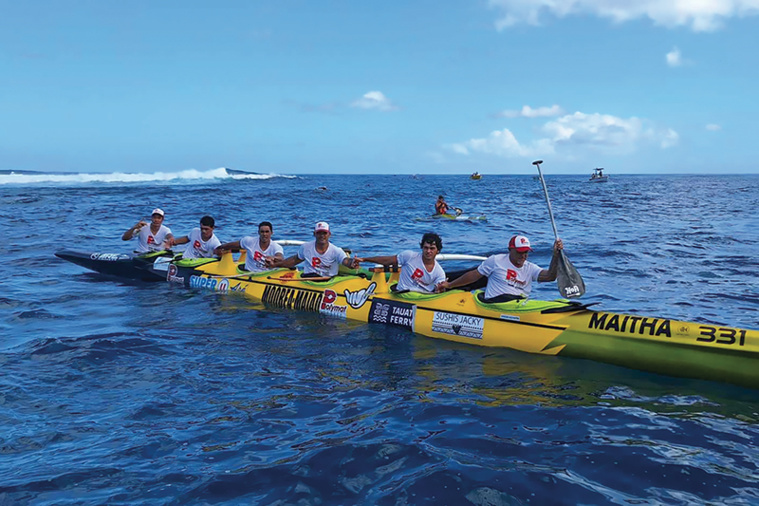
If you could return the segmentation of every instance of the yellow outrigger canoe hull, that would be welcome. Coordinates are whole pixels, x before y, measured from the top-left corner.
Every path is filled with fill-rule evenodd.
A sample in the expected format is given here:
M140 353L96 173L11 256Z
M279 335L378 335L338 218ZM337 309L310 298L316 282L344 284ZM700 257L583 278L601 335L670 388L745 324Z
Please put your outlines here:
M546 301L528 300L493 304L483 303L473 293L455 290L441 294L395 293L387 288L397 279L397 273L374 272L370 277L339 275L327 281L315 281L300 277L297 271L282 269L259 274L241 272L231 254L226 254L220 261L197 265L180 261L168 274L168 279L192 287L241 292L248 297L269 307L315 312L341 318L397 326L428 337L488 347L502 347L532 353L588 359L661 374L726 382L759 389L759 331L660 318L595 311L580 303L566 300Z

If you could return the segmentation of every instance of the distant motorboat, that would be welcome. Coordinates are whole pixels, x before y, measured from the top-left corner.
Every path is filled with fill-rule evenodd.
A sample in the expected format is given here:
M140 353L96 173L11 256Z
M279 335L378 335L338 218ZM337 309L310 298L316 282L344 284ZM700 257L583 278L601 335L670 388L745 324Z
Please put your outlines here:
M591 182L601 183L602 182L608 182L609 176L603 173L604 168L595 168L589 180Z
M470 179L475 180L479 180L483 177L482 176L479 172L475 172L471 174Z

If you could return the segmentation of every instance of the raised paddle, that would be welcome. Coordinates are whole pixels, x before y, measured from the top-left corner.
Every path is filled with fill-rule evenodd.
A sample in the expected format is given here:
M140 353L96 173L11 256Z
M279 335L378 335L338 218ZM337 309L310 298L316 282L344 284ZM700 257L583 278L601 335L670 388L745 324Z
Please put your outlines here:
M585 285L583 279L566 256L563 250L559 251L557 283L560 293L566 298L581 297L585 292ZM558 241L558 234L554 218L546 184L544 180L540 166L543 160L538 160L531 163L537 167L540 179L544 192L549 214L555 237Z

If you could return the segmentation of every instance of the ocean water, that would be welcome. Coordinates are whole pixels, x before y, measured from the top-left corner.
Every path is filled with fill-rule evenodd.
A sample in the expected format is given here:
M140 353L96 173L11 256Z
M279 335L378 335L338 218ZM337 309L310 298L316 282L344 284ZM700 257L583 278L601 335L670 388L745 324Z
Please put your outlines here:
M0 212L6 227L0 278L0 504L542 504L759 504L759 391L718 383L656 375L593 362L448 343L385 327L261 307L241 296L105 278L52 256L58 248L127 253L134 244L120 241L122 232L158 206L166 210L166 223L177 235L187 234L204 214L214 215L222 242L255 232L258 221L273 221L275 238L307 240L316 220L329 221L335 243L367 257L417 248L422 233L433 230L443 236L443 253L487 254L503 250L510 235L524 232L534 244L533 262L547 266L553 235L539 181L530 176L485 176L478 182L464 176L342 175L246 178L187 173L181 177L120 175L16 178L0 175ZM546 175L559 234L588 288L583 300L607 310L759 329L759 175L614 175L608 184L589 184L586 176L556 176ZM438 193L467 214L488 216L485 222L428 220ZM536 286L533 298L558 298L554 283ZM447 271L472 265L445 263Z

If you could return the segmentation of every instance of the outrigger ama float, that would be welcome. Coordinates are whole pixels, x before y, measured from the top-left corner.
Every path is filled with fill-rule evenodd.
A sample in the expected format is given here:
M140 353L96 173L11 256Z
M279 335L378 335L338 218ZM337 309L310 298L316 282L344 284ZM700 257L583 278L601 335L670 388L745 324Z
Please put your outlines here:
M526 300L498 303L483 303L478 296L479 292L455 290L441 294L397 293L390 289L399 274L386 268L355 274L339 275L327 281L317 281L301 278L299 271L282 269L261 273L243 272L244 253L236 261L229 252L219 260L204 259L179 261L164 265L168 281L195 288L203 288L223 292L240 292L254 300L270 307L319 313L335 317L401 327L425 336L481 346L509 348L526 352L589 359L662 374L727 382L759 389L759 331L658 318L597 311L579 302L562 299L552 301Z

